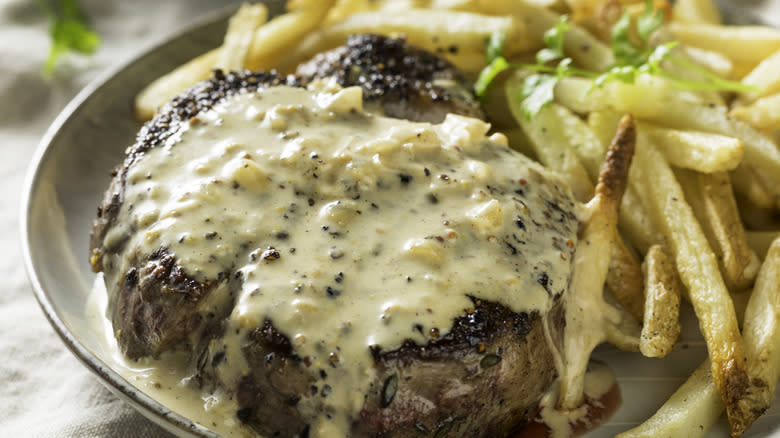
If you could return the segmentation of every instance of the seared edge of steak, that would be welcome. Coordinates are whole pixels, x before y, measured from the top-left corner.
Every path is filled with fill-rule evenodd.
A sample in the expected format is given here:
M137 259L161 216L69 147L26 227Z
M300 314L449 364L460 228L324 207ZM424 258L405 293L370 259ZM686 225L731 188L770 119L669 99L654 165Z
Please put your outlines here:
M450 62L432 53L408 44L404 38L391 38L371 34L351 35L345 45L316 56L311 60L299 66L296 73L305 83L318 78L333 77L342 86L361 86L364 91L364 99L369 109L376 104L386 116L435 123L442 122L448 112L484 119L485 115L474 95L471 82Z
M557 295L552 310L544 317L536 313L515 313L500 304L474 299L474 308L454 320L449 332L422 345L407 340L401 347L383 351L378 348L371 349L377 373L359 416L352 424L352 436L411 437L448 431L454 436L477 437L506 436L524 425L533 417L542 394L556 377L553 361L553 351L544 334L544 323L553 329L553 337L560 337L564 324L563 300ZM327 397L329 392L328 369L310 370L311 363L295 354L288 338L275 329L271 321L265 321L264 325L250 332L242 349L252 371L239 380L236 390L240 419L265 436L296 436L307 430L308 425L297 407L306 398L308 407ZM204 362L212 367L206 374L217 374L214 368L220 366L221 351L212 351Z

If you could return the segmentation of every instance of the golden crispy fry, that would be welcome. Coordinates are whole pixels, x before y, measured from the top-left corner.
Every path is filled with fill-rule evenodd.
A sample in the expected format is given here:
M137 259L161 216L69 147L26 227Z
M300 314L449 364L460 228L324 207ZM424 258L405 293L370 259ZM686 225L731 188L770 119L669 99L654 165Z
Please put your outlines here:
M477 12L478 10L477 0L433 0L429 3L428 7L432 9L444 9L464 11Z
M197 82L209 77L218 57L220 49L214 49L178 67L171 72L157 79L148 85L136 96L134 105L136 118L141 122L152 118L157 110L172 98Z
M702 49L695 47L683 46L679 49L685 54L686 58L701 66L710 72L726 79L733 77L734 71L734 63L727 57L716 51Z
M620 213L619 227L625 234L628 240L636 250L643 254L647 252L652 245L661 242L662 236L657 231L656 227L652 222L650 217L646 212L645 208L642 204L641 200L633 188L629 187L623 197Z
M642 322L645 297L644 296L644 285L641 267L624 243L622 238L619 235L614 245L608 273L606 280L606 286L611 291L618 303L638 322Z
M677 0L674 5L673 12L673 19L681 23L692 24L703 24L718 25L722 23L722 19L719 10L712 0Z
M617 338L614 333L624 320L622 312L604 302L603 291L614 240L617 236L616 228L621 197L627 185L628 175L635 143L635 129L632 117L628 115L623 118L609 150L599 178L594 197L587 205L588 217L584 222L580 246L574 260L575 267L569 291L564 342L564 355L566 362L561 378L558 406L564 409L572 409L582 404L584 375L592 348L607 339L606 332Z
M745 76L742 80L744 84L757 87L759 91L743 93L738 98L741 103L750 103L761 97L773 94L780 93L780 77L777 73L780 69L780 50L760 62L756 67Z
M731 110L730 114L734 117L747 123L759 130L775 130L780 129L780 93L760 98L749 105L735 107Z
M690 90L686 93L694 95L700 100L702 104L711 105L722 107L726 104L725 100L720 92L715 90ZM679 65L675 63L666 63L664 67L668 72L675 76L686 80L699 81L708 79L701 74L688 68ZM709 66L710 60L706 59L695 58L696 54L685 48L689 46L677 46L672 49L672 55L677 58L699 65L703 69L707 70ZM674 41L674 39L667 30L663 29L658 32L659 39ZM720 56L726 59L726 63L733 67L733 63L727 58ZM698 49L701 53L706 51L702 49ZM708 53L716 53L711 51Z
M534 148L534 152L542 163L560 173L569 183L577 200L585 201L591 198L593 193L593 188L586 170L579 160L570 143L570 139L563 130L559 129L562 117L565 117L566 109L556 105L551 105L543 109L531 120L526 119L520 107L520 102L514 98L522 85L522 77L516 76L508 79L505 88L511 111L515 118L522 127Z
M720 109L688 101L659 78L642 76L633 84L614 82L594 91L584 99L585 93L590 87L591 81L580 79L569 79L560 81L555 88L555 96L563 105L583 113L590 111L610 109L619 112L632 112L637 118L651 120L671 128L693 130L713 133L740 139L744 145L744 162L762 171L772 183L771 187L780 187L780 150L770 138L744 122L734 119Z
M572 147L590 177L591 181L596 181L610 143L615 134L620 117L617 117L611 131L606 132L606 141L602 142L589 125L576 115L567 109L559 105L553 104L552 114L556 117L550 120L548 126L555 126L555 131L561 133Z
M750 386L745 396L740 403L740 411L744 414L736 429L732 424L732 434L737 436L744 432L770 405L780 373L780 240L776 240L770 247L747 305L743 332L745 341L745 352L751 377Z
M742 416L738 403L749 383L745 365L744 348L738 325L734 307L725 284L720 274L716 258L710 249L707 240L690 207L686 202L681 188L663 155L640 133L638 138L635 165L632 171L632 186L636 187L655 223L667 239L682 281L687 289L709 351L715 383L727 407L728 416L734 427Z
M671 23L669 27L672 33L684 44L709 50L717 51L725 55L735 62L751 65L756 65L760 62L780 49L780 30L768 27L756 26L722 26L706 24L689 24Z
M674 264L664 251L660 245L654 245L648 252L642 266L645 284L645 298L643 324L640 341L640 350L646 357L664 357L671 352L681 333L681 327L679 319L679 310L681 293L677 271Z
M363 33L375 33L385 35L405 35L410 43L419 46L435 53L446 53L450 51L460 51L484 53L486 39L494 32L506 32L508 41L521 40L526 39L522 22L509 17L496 17L466 12L442 10L413 9L400 11L379 11L353 14L327 28L309 35L289 56L297 60L305 60L316 54L342 44L349 35Z
M649 123L639 125L642 132L646 133L653 143L664 155L672 165L708 173L732 170L742 161L744 153L744 144L737 138L696 131L689 131L665 128Z
M357 13L376 10L381 5L377 2L374 2L370 0L337 0L336 4L330 9L326 17L323 21L323 26L328 26L342 20L348 16Z
M302 39L316 29L326 17L331 7L335 4L335 0L301 0L288 5L288 9L293 9L289 13L277 16L266 24L256 30L246 57L245 67L254 70L271 69Z
M317 1L313 0L300 0L298 7L294 12L278 16L253 32L252 40L248 47L244 49L244 68L259 69L270 66L273 59L269 59L272 54L279 54L286 46L298 41L303 35L311 31L324 17L328 9L336 0ZM136 97L135 104L136 117L140 120L146 120L152 117L156 110L173 97L198 81L208 78L213 68L225 60L220 58L221 47L204 54L181 66L151 83Z
M652 417L633 429L617 435L616 438L652 438L656 437L673 438L699 438L704 436L709 428L721 415L724 405L717 388L713 381L711 372L712 368L710 361L706 359Z
M260 4L249 5L244 3L235 14L230 18L223 44L220 50L214 67L229 71L239 70L243 68L245 59L255 31L260 26L267 21L268 11L264 5Z
M706 236L711 247L717 256L721 272L728 288L732 291L740 291L751 287L758 272L760 261L748 244L744 228L740 219L728 174L721 172L706 174L679 169L677 175L685 194L686 199L691 206Z
M619 215L619 227L630 243L642 254L646 253L652 244L658 243L658 234L655 230L637 196L629 186L623 197ZM608 111L592 111L588 117L588 124L594 134L606 149L618 125L620 117L616 112Z

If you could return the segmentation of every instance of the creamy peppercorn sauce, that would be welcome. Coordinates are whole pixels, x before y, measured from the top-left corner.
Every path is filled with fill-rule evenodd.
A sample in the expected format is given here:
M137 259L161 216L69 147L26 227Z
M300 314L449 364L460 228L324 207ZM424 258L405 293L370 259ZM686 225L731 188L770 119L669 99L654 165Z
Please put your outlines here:
M288 87L275 87L231 97L187 122L163 144L146 152L128 169L124 200L116 225L105 237L104 246L112 247L112 240L132 236L115 262L132 253L148 254L165 247L189 275L200 281L234 275L243 279L240 290L216 290L235 301L221 344L226 359L215 369L221 382L235 382L249 370L240 348L250 331L268 320L291 341L296 354L311 363L312 374L327 366L331 391L326 398L304 394L298 405L301 412L312 412L313 435L346 436L350 422L358 415L373 376L372 345L390 351L409 339L421 344L447 332L454 318L474 307L470 296L501 303L516 312L545 312L552 306L551 296L563 293L568 286L577 238L579 208L563 180L508 147L502 134L486 135L490 126L481 120L453 115L437 125L387 118L363 112L361 89L329 87L317 91Z

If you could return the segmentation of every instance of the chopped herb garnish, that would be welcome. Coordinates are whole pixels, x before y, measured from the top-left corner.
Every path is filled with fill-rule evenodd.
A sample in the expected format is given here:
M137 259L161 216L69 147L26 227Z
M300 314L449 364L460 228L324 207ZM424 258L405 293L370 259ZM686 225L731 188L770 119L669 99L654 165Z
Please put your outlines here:
M521 108L525 117L530 120L542 109L554 100L554 87L562 79L573 75L595 80L588 92L614 81L633 83L640 74L649 74L665 78L678 88L697 91L734 91L738 92L757 91L755 87L724 79L689 61L671 54L671 50L679 44L675 41L654 46L650 42L650 37L664 25L664 10L654 9L652 0L646 0L646 8L634 21L627 11L613 27L611 35L611 46L616 64L604 72L592 72L575 67L571 58L565 56L563 48L565 35L571 29L565 14L556 25L546 31L543 38L545 47L536 53L536 64L510 63L504 56L505 35L498 33L492 35L487 41L486 52L488 64L482 71L474 87L476 96L483 98L498 75L508 69L520 69L532 72L524 80L522 90L518 98L522 99ZM701 75L702 81L681 78L662 66L665 61ZM635 22L636 36L631 34ZM550 64L557 61L557 65Z
M86 24L86 20L78 5L76 0L38 0L39 7L49 19L49 31L52 41L51 48L43 69L44 75L49 76L54 72L57 61L61 55L72 51L84 54L92 54L100 44L100 36Z

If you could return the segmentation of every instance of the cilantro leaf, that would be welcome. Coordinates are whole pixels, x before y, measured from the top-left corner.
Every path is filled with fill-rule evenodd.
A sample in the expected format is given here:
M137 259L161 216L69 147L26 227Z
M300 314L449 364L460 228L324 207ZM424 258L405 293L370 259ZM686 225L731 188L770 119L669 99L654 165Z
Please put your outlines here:
M506 35L500 32L494 32L488 39L486 46L486 61L488 64L492 63L494 59L504 56L504 47Z
M79 8L76 0L55 0L55 6L48 0L38 0L39 7L48 17L50 22L49 31L52 43L43 71L44 75L49 76L54 72L57 61L61 56L71 51L84 54L94 53L100 43L100 36L86 24L86 19Z
M637 17L637 32L640 39L645 43L647 43L651 34L657 30L663 25L665 16L664 10L660 9L656 10L654 9L652 0L646 0L646 6L644 11Z
M543 108L551 103L554 99L554 88L560 78L549 74L535 74L527 77L524 81L522 91L520 96L522 100L521 107L524 116L528 121L534 118Z
M564 40L565 34L569 31L570 27L568 23L568 17L564 14L555 25L544 33L543 40L546 46L546 47L538 52L536 56L536 61L540 64L545 64L551 61L563 58L564 56Z
M479 76L474 85L474 91L476 96L481 98L485 96L495 78L502 72L510 68L510 65L503 56L495 57L490 64L481 71Z
M616 60L616 64L621 66L630 65L636 65L641 63L644 58L641 48L637 47L632 40L631 35L631 26L632 24L630 12L625 12L619 20L614 25L611 34L611 46Z

